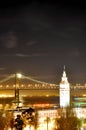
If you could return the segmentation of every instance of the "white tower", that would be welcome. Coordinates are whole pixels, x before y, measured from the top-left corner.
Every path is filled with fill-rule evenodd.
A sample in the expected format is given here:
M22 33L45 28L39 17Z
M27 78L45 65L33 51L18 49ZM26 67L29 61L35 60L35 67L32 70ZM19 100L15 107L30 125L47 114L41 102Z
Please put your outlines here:
M60 107L65 107L70 106L70 86L68 80L66 76L65 65L64 68L63 73L60 85Z

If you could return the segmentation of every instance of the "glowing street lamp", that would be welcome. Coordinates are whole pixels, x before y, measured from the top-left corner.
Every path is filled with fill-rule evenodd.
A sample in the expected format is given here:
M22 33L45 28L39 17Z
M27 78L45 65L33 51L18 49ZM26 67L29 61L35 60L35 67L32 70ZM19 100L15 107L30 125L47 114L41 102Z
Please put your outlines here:
M45 122L46 120L47 126L47 130L48 130L48 126L50 119L47 115Z

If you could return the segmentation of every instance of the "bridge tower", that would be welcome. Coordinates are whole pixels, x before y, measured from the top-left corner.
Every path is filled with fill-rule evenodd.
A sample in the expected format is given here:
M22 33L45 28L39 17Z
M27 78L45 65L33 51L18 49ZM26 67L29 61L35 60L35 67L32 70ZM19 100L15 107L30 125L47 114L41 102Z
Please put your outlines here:
M64 108L65 107L70 106L70 85L68 81L68 79L66 75L65 66L64 67L63 74L61 79L59 92L60 96L60 107Z
M19 105L21 102L19 96L19 79L20 79L22 75L19 73L15 73L15 101L14 101L17 107L19 107Z

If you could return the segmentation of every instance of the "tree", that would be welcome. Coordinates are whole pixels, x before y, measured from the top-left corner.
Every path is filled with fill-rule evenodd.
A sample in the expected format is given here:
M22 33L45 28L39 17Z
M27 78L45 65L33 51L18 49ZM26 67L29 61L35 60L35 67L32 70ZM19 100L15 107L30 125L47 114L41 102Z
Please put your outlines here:
M0 111L0 130L4 130L5 127L6 119L7 118L3 117L3 113L4 112Z
M37 127L37 118L38 120L37 116L38 118L37 111L35 109L31 108L27 109L22 112L22 117L24 121L25 122L27 122L27 120L30 127L31 129L31 126L34 126L35 130ZM25 123L25 124L26 124L27 123Z
M61 118L57 118L57 122L58 130L78 130L78 129L80 126L80 121L77 117L75 112L74 112L72 108L68 107L66 108L62 108L64 109L60 108L61 109L60 113L59 117Z

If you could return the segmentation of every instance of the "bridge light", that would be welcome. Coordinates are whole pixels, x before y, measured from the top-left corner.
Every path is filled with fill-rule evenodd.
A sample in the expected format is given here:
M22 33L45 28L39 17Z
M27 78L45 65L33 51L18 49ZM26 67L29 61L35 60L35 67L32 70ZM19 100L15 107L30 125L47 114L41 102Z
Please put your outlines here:
M22 74L20 73L16 73L16 77L19 78L23 77L22 76Z

